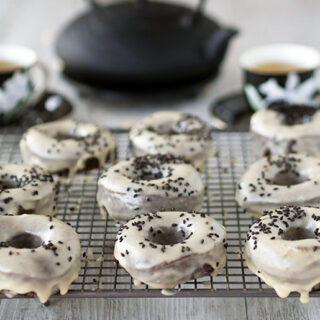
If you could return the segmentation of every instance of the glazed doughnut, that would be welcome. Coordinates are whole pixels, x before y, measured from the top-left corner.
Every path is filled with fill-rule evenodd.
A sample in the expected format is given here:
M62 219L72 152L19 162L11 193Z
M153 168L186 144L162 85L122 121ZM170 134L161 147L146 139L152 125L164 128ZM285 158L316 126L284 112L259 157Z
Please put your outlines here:
M101 128L93 124L83 123L76 122L72 120L62 120L46 123L34 126L27 131L20 142L20 148L23 160L27 164L40 166L49 172L60 172L66 170L72 175L81 170L89 170L95 168L102 167L107 160L114 161L115 155L115 141L109 130Z
M176 212L159 212L140 215L122 225L116 239L114 254L120 264L136 281L145 283L155 288L168 289L174 288L177 285L207 275L214 275L218 274L225 264L226 254L226 233L224 227L212 218L202 213L196 213Z
M9 164L0 166L0 214L4 214L17 215L25 213L43 214L52 216L56 214L56 204L58 189L58 185L51 175L43 171L43 169L22 164Z
M296 152L309 154L318 157L320 156L320 110L312 107L296 105L291 106L280 104L274 104L267 109L261 110L255 113L251 118L250 127L253 134L253 143L255 152L259 157L271 154L291 153Z
M42 303L46 302L51 295L59 291L63 295L67 293L70 285L78 276L80 269L80 242L78 236L74 230L65 223L51 217L35 215L8 216L0 216L0 290L10 298L17 294L25 294L34 292Z
M299 292L301 302L308 303L309 293L320 281L320 209L309 207L282 207L279 209L268 211L251 226L247 236L247 240L245 246L245 259L250 270L263 280L270 286L274 288L279 296L283 298L288 296L292 292Z
M287 155L274 155L260 159L249 167L239 182L236 193L236 200L241 207L245 208L248 213L254 216L260 216L266 210L275 209L284 205L298 205L302 206L311 205L320 206L320 164L319 159L299 154L291 154Z
M169 153L179 157L182 157L194 164L198 168L202 170L207 160L213 153L212 137L210 128L201 120L195 116L190 115L174 111L166 111L164 112L156 112L147 117L133 127L130 132L129 136L133 152L137 156L142 156L146 154L156 154L160 153L165 154Z
M102 216L106 218L107 211L111 217L116 220L127 220L132 218L138 214L163 210L201 210L204 187L200 174L192 165L187 163L183 160L170 155L159 155L147 155L120 162L116 165L112 167L105 173L103 173L98 182L98 189L97 198Z

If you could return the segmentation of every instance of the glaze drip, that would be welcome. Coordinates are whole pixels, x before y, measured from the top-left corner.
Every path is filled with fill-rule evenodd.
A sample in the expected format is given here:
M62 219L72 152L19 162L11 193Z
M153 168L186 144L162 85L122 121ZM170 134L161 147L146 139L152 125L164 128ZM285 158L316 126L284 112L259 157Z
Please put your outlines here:
M320 209L312 207L284 206L274 210L269 210L251 226L247 235L244 253L247 264L250 270L260 277L269 285L274 288L279 296L283 298L288 296L292 292L298 292L301 294L300 299L303 303L308 302L309 291L320 282L320 265L319 261L320 247Z
M80 255L80 242L77 234L70 226L65 223L50 216L45 216L29 214L15 216L0 216L0 291L9 297L13 297L17 294L28 294L34 292L42 303L46 302L51 295L60 291L60 294L66 294L70 285L78 276L81 262Z

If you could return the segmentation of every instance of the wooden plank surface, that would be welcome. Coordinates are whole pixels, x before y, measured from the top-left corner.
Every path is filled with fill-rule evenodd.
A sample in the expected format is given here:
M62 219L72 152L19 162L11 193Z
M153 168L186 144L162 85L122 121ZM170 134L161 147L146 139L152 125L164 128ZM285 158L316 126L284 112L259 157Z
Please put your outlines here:
M120 320L124 319L137 320L149 320L153 319L162 320L167 320L172 319L179 320L198 319L196 320L212 319L219 320L246 319L245 302L245 298L232 298L226 299L218 298L214 299L204 298L195 299L189 298L163 298L159 299L149 298L109 299L87 299L53 299L49 307L45 307L35 300L2 300L0 306L0 319L13 319L17 320L36 319L56 320L87 319L93 320L97 319Z
M310 299L310 302L307 304L301 304L298 298L290 298L286 299L274 298L263 299L255 298L246 298L247 314L248 320L291 320L300 320L319 319L320 299L316 298Z
M16 319L14 320L37 319L55 320L88 319L93 320L97 319L120 320L124 319L137 320L148 320L152 319L163 320L173 319L178 320L187 320L191 319L202 320L206 319L249 320L298 320L319 319L320 299L311 299L309 304L302 305L297 298L282 299L278 298L230 298L226 299L220 298L160 298L162 299L150 298L110 299L84 299L52 299L50 305L46 307L41 304L36 300L32 299L21 299L1 300L0 307L0 319Z
M70 17L86 8L85 0L0 0L0 42L20 43L34 48L51 69L50 88L58 90L67 95L77 105L73 117L97 122L104 125L125 126L155 110L173 108L197 114L208 120L209 116L208 107L210 101L220 95L241 87L241 72L238 66L238 57L245 49L263 43L279 41L291 41L312 45L320 49L320 32L319 23L320 1L316 0L267 0L245 0L239 1L229 0L207 1L208 12L226 24L238 26L242 30L239 36L232 44L218 79L208 86L200 96L193 99L147 99L143 98L129 99L88 89L68 82L59 73L60 65L53 48L55 37L62 26ZM319 318L320 299L312 299L308 305L301 305L298 299L262 298L196 298L173 298L156 299L54 299L48 308L43 306L36 300L24 299L0 300L0 319L30 320L39 319L132 319L173 319L178 320L201 319L256 319L306 319L315 320ZM197 0L177 0L194 6Z

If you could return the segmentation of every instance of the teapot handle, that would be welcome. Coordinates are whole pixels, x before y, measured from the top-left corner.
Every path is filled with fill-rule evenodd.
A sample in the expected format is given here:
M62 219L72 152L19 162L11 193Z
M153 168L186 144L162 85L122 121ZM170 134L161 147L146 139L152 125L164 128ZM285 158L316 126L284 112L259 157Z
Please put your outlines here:
M205 5L207 0L199 0L198 4L195 11L195 15L197 15L201 14Z
M206 0L199 0L198 3L198 4L195 9L184 21L184 25L188 27L193 27L197 22L202 15L203 10L206 2Z

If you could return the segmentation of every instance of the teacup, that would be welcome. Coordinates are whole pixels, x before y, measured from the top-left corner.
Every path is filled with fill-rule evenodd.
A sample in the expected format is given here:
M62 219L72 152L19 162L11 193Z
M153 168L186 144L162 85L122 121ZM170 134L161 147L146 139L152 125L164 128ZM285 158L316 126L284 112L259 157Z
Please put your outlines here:
M276 43L251 49L242 54L240 58L240 66L243 71L244 91L247 101L254 111L267 107L274 102L283 102L291 104L303 104L310 105L314 104L313 97L318 90L315 79L315 72L320 64L320 53L315 49L304 45L285 43Z
M39 61L35 52L29 48L17 45L5 44L0 44L0 124L7 124L19 118L26 110L29 106L38 100L45 90L47 85L47 70ZM39 81L39 73L40 75L40 84Z

